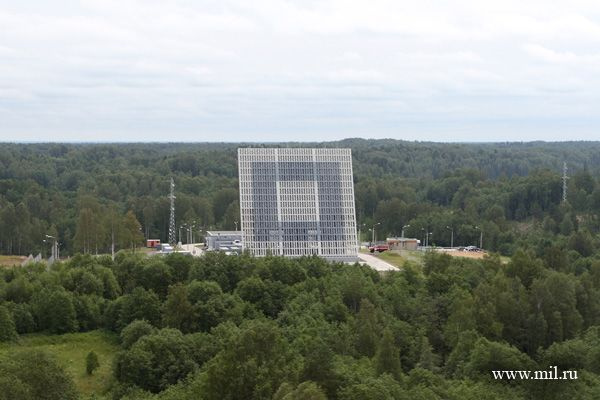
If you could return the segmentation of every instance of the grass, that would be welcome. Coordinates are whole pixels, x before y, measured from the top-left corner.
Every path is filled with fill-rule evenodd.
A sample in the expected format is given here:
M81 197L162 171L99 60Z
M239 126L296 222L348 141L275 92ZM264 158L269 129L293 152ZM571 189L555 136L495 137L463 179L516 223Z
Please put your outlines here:
M406 259L401 255L397 253L393 253L388 251L386 251L382 253L377 253L373 254L375 255L382 260L387 262L392 265L398 267L402 267L406 261Z
M112 366L114 357L119 350L118 336L113 333L102 331L93 331L82 333L74 333L61 335L35 334L21 335L19 342L15 344L4 343L0 345L0 353L16 349L33 349L46 351L55 357L59 363L73 379L80 394L85 398L92 395L101 396L107 388L112 378ZM85 358L91 350L97 354L100 366L91 376L87 375L85 367Z
M0 266L9 266L20 265L26 258L27 257L19 256L0 255Z

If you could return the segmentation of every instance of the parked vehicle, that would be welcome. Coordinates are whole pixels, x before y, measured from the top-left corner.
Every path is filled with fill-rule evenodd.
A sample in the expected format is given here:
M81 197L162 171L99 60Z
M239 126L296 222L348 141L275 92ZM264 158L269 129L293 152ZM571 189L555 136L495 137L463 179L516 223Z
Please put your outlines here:
M477 252L481 250L477 247L475 246L468 246L465 249L466 251Z
M373 253L376 251L380 253L385 251L389 250L389 246L387 245L373 245L375 246L370 246L369 249L370 252Z

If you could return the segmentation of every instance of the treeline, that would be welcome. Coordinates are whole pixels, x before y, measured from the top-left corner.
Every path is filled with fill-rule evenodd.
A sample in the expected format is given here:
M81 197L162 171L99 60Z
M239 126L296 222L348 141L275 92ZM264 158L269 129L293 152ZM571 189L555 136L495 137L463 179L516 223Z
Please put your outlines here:
M135 400L208 399L383 399L530 399L595 398L600 390L600 260L595 256L563 260L558 251L543 258L519 250L506 265L497 256L474 261L433 253L426 255L423 267L407 263L403 271L382 275L365 267L329 263L317 258L286 259L277 257L253 258L247 255L236 257L213 253L197 259L176 254L163 258L120 252L114 261L109 257L75 256L69 262L1 270L0 279L0 339L17 342L19 335L31 332L59 333L106 329L119 333L122 347L114 366L114 378L106 398ZM0 360L0 371L8 371L0 379L0 393L16 393L11 399L22 399L14 389L16 384L36 390L35 374L27 372L38 368L38 359L50 370L57 367L47 363L42 355L20 357ZM494 381L492 370L549 370L550 366L577 371L578 380ZM73 389L58 371L60 387ZM50 381L47 393L58 393ZM50 400L64 398L59 395L43 397Z
M349 140L314 144L289 143L284 146L351 147L354 159L356 209L362 240L371 240L373 225L378 239L401 234L404 226L406 235L422 239L428 232L430 244L449 247L453 230L456 245L478 245L482 230L484 248L508 255L513 254L519 247L530 246L540 232L550 240L565 243L576 233L595 235L600 229L597 216L600 211L600 142L475 144L416 143L391 140ZM0 149L0 254L48 253L49 245L43 242L47 235L58 236L62 254L109 252L114 242L116 249L140 245L141 236L132 234L135 222L140 224L143 237L167 240L169 217L169 183L172 176L176 184L177 226L194 224L198 232L211 229L233 229L239 218L236 149L245 144L1 144ZM562 203L562 161L569 164L568 203Z

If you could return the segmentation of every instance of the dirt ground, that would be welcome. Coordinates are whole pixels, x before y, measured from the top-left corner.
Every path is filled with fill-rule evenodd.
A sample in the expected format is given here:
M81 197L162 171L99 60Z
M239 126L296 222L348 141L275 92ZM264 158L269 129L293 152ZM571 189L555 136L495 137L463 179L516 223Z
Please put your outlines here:
M0 256L0 267L19 265L27 258L23 256Z
M482 252L460 251L456 250L452 250L440 249L439 252L443 252L452 256L457 257L463 257L476 259L480 259L484 257L487 253L483 251Z

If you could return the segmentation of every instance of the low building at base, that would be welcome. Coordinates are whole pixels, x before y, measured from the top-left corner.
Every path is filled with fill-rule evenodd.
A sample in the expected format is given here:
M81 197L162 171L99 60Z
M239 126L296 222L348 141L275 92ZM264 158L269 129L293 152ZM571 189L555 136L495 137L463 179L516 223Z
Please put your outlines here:
M399 237L397 238L387 238L386 241L390 251L399 250L418 250L419 240L414 238L407 238Z
M239 254L242 250L243 231L206 231L206 239L207 251L223 251L229 254L232 253Z

